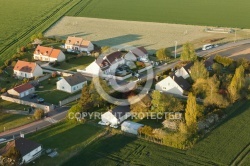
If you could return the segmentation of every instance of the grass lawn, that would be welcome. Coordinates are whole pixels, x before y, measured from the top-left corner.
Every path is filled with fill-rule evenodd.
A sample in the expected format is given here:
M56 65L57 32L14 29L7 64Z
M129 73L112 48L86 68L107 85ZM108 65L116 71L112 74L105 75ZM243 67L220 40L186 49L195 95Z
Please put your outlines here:
M13 87L18 83L20 83L23 81L14 78L13 76L12 78L13 74L13 68L11 67L9 67L5 69L1 75L0 73L0 88L6 88L7 90Z
M95 58L90 56L84 56L77 58L73 59L69 59L69 62L62 62L61 61L60 66L56 67L57 68L67 70L76 71L76 69L83 69L87 67L87 66L95 60ZM73 55L71 55L66 55L66 57L69 57Z
M200 25L219 26L229 27L250 28L250 22L247 21L250 14L249 8L250 2L249 0L243 0L239 1L235 0L228 0L226 4L224 1L212 0L207 1L195 0L178 1L178 0L135 0L107 0L103 1L97 0L92 0L85 8L86 1L82 1L82 6L78 5L71 9L71 11L66 15L73 16L78 16L98 18L102 18L122 20L142 21L184 24Z
M45 102L58 105L59 101L63 100L69 97L74 96L80 93L81 93L81 91L75 92L77 93L70 94L62 91L56 90L56 83L58 80L57 76L56 78L51 78L48 80L47 80L40 82L40 84L36 92L38 95L40 97L45 99Z
M30 139L33 140L42 144L45 149L52 148L50 149L54 149L56 148L59 154L60 155L55 158L51 158L45 155L44 155L39 159L35 162L37 166L50 165L59 165L63 162L65 161L73 155L78 151L83 148L91 141L94 139L103 131L102 128L97 127L86 124L75 125L64 121L56 125L39 132L26 136Z
M0 113L0 132L3 132L4 131L4 127L5 127L5 131L8 130L13 129L13 128L21 126L34 121L31 116L21 115L13 114L9 114L1 112Z
M25 110L29 110L27 109L31 107L28 106L19 104L7 101L0 99L0 106L5 110L23 110L21 111Z
M70 160L63 164L64 166L91 165L96 166L131 165L145 165L149 166L162 165L213 165L213 163L208 161L205 159L201 159L194 157L186 155L184 151L171 148L159 145L139 139L133 137L129 137L122 135L114 135L116 136L109 137L95 142L91 144L77 155L70 159Z
M194 148L188 151L188 154L199 157L204 158L208 158L214 161L219 164L224 164L229 165L232 161L238 157L243 156L240 154L246 146L247 147L250 143L250 127L249 123L250 119L250 101L246 101L240 105L222 124L210 133L202 140L195 145Z

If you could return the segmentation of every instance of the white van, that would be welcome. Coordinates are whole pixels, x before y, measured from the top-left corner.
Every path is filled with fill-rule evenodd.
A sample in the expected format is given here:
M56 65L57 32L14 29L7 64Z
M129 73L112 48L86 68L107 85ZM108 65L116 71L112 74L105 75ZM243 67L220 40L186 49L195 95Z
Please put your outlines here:
M207 45L203 45L202 50L208 50L214 47L213 46L212 44L205 44Z

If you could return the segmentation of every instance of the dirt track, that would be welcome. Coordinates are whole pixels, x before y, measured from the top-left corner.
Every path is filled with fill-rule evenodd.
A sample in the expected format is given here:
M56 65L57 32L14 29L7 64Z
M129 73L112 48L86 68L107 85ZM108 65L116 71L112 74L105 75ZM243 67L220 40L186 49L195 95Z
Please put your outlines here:
M148 22L126 21L102 19L79 17L70 17L66 16L59 21L51 28L46 32L45 36L58 36L63 38L67 38L67 36L78 36L90 40L99 45L104 46L114 46L122 44L125 45L141 46L145 46L149 50L156 50L160 48L169 47L174 46L175 41L178 41L178 46L188 41L190 41L195 44L196 47L200 47L204 44L206 44L212 39L217 39L221 38L220 42L226 42L230 40L234 40L236 34L220 34L203 32L206 27L202 26L180 25L176 24L154 23ZM237 39L246 38L250 34L250 30L239 30L237 33Z

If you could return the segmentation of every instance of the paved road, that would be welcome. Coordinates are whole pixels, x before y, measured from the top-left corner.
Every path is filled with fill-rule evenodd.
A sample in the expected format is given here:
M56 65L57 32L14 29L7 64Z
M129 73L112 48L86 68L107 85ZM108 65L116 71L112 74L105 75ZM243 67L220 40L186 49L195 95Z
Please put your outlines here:
M60 108L59 108L54 111L49 112L49 117L45 118L42 120L31 123L14 129L0 133L0 138L4 138L8 140L9 139L13 138L13 136L16 137L20 136L20 132L27 133L25 134L37 131L49 126L62 120L66 117L67 111L70 108L68 107L62 107Z

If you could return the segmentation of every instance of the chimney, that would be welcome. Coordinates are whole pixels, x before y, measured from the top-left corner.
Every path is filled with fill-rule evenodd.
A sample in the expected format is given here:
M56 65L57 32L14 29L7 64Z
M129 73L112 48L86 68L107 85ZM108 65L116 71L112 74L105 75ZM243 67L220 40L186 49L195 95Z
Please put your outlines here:
M22 138L26 137L25 136L23 132L20 132L20 137Z
M173 76L173 80L175 80L175 76Z

